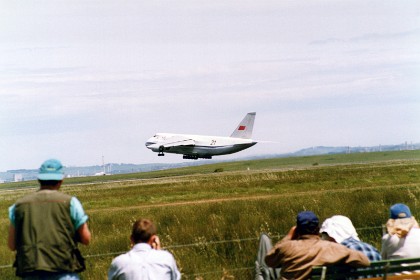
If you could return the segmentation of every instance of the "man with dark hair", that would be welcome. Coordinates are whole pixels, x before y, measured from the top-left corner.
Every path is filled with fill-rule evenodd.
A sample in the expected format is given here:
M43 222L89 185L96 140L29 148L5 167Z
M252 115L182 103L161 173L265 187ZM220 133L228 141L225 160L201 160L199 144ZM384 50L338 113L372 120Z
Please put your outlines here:
M181 278L180 272L178 270L176 262L171 253L161 249L161 244L157 234L156 228L152 221L145 219L138 219L133 225L132 232L130 237L132 248L130 251L115 258L112 262L108 272L108 280L130 280L153 279L165 280L166 279L177 280Z
M14 265L16 269L16 275L28 280L48 279L61 280L73 280L80 279L77 273L84 270L84 261L77 247L77 241L87 246L90 242L91 234L87 225L88 216L84 212L82 205L77 198L58 191L64 179L63 167L60 161L51 159L44 162L41 166L38 176L40 188L37 192L24 196L9 208L10 225L9 230L8 245L11 250L16 252L16 260Z
M317 216L311 211L302 211L297 216L296 226L292 227L287 235L270 250L270 244L263 244L268 252L264 259L265 264L272 268L280 268L280 279L309 279L313 266L338 264L347 265L354 267L368 267L370 263L367 257L361 252L349 249L342 245L321 239L319 235L319 221Z
M155 226L150 220L146 219L138 219L133 225L131 238L134 244L141 243L147 243L148 241L152 236L157 234L157 231Z

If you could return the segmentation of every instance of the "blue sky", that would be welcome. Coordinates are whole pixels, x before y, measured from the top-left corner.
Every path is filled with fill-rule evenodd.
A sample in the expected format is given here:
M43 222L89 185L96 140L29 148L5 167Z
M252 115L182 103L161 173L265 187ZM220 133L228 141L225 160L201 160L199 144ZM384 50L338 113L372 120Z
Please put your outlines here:
M271 144L261 143L247 150L224 158L244 157L248 155L291 152L311 146L364 146L420 142L420 3L416 1L245 1L106 1L53 0L29 1L1 1L0 20L0 171L22 168L37 168L46 159L53 157L60 159L67 166L101 164L103 155L106 162L129 163L183 162L181 154L159 157L144 147L144 142L156 132L168 132L228 136L247 112L257 111L253 139L276 141Z

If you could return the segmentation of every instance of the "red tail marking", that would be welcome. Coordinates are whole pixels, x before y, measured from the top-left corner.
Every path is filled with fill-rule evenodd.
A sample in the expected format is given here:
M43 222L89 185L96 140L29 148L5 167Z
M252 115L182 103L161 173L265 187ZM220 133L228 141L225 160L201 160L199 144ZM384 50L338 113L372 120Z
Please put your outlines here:
M245 130L246 128L246 126L239 126L238 130Z

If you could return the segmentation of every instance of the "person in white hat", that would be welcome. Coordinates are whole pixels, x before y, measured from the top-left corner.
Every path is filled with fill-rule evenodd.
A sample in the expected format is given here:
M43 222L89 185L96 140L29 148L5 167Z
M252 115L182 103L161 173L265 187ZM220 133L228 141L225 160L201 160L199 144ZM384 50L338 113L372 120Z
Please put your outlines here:
M320 230L321 235L324 240L327 240L342 244L348 248L359 251L363 253L368 257L370 261L378 261L382 259L380 253L375 247L370 244L360 241L356 230L351 221L348 217L340 215L335 215L330 218L326 219L323 223Z

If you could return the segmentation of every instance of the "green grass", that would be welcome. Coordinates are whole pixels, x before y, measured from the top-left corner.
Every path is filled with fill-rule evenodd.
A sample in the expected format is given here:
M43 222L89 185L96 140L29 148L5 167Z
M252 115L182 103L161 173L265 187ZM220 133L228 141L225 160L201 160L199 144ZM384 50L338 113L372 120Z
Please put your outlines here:
M336 214L349 216L358 230L361 239L380 248L381 226L387 219L389 206L397 202L407 203L415 216L419 216L420 180L420 151L395 152L321 156L221 163L161 171L114 176L96 177L66 180L61 190L80 198L90 218L89 225L93 234L91 246L81 248L87 259L88 268L82 275L84 279L106 279L106 272L113 257L129 248L129 236L132 222L139 217L148 217L156 222L163 245L175 255L184 279L220 279L231 275L238 279L251 279L260 232L267 232L277 240L294 224L297 212L304 210L313 210L322 220ZM7 209L16 199L33 190L22 190L0 192L0 208L4 214L0 217L1 228L6 236L8 224ZM0 266L12 264L14 254L7 250L5 237L0 244ZM13 269L1 268L0 276L13 279ZM213 172L220 167L224 172ZM19 183L11 186L22 187Z
M261 160L226 162L216 163L212 164L210 160L208 164L197 166L177 168L150 172L145 172L104 176L98 176L71 178L66 179L66 184L101 183L119 180L163 178L168 177L198 174L198 175L214 173L216 169L222 169L224 172L229 171L242 171L249 170L253 171L269 169L268 170L290 168L305 168L313 166L324 166L329 165L367 163L408 160L416 160L420 159L420 150L412 151L381 152L365 153L341 154L297 157L277 158ZM11 188L37 187L38 183L35 181L26 181L22 182L16 182L0 184L0 189Z

